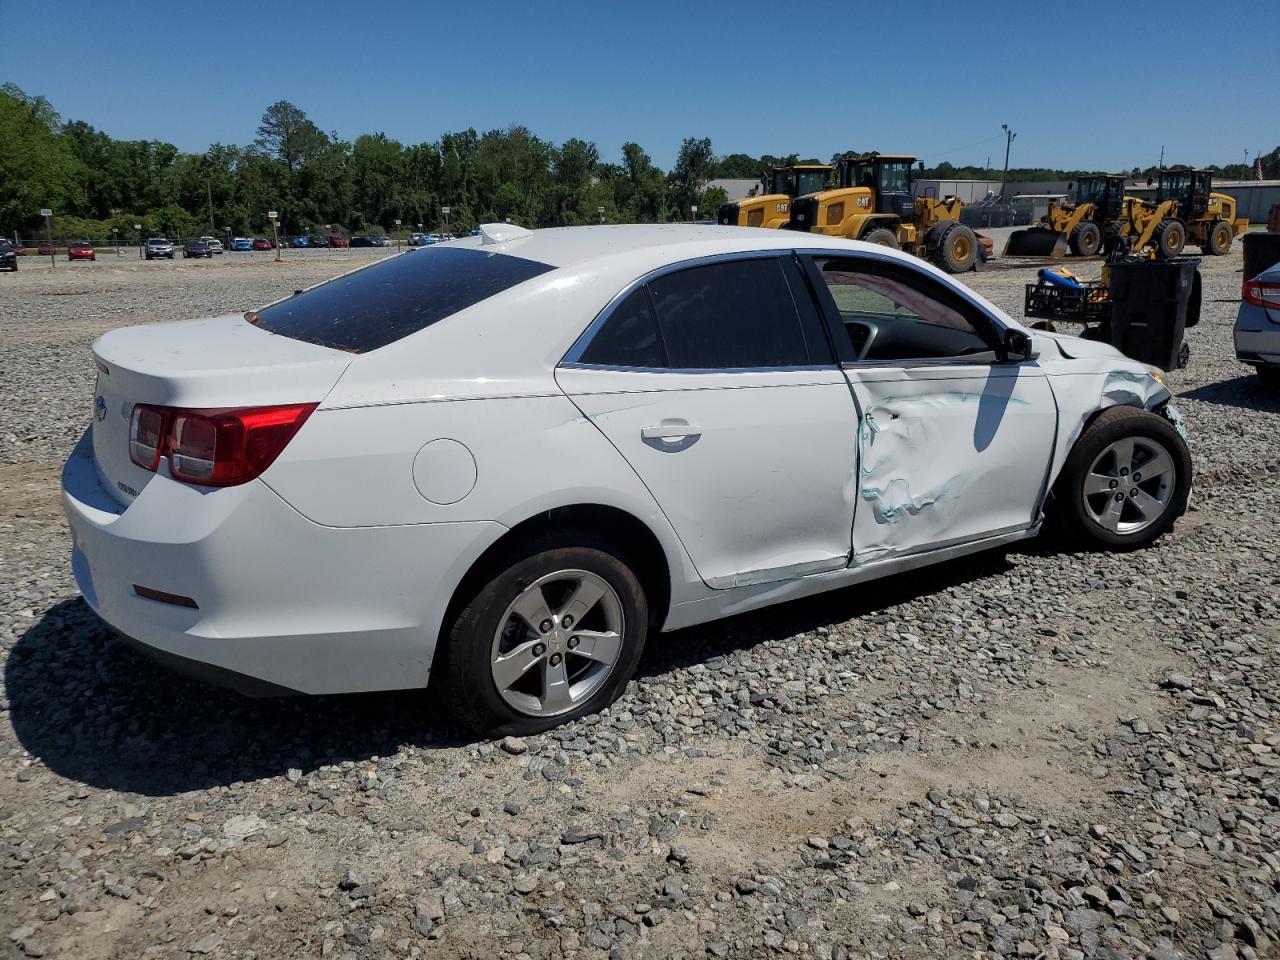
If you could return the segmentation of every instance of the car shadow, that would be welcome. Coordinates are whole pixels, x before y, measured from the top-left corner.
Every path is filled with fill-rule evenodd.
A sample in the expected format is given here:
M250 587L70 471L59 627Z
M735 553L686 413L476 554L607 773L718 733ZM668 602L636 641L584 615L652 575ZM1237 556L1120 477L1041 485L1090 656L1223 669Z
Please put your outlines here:
M1280 412L1280 390L1262 383L1256 373L1251 372L1241 376L1181 392L1178 397L1221 405L1268 412Z
M80 597L60 601L37 618L11 648L4 667L11 723L21 746L56 775L94 787L150 796L166 796L281 775L295 767L306 773L322 765L393 755L406 745L426 750L470 744L477 738L449 723L425 691L255 699L178 676L142 656L103 625ZM651 638L637 674L652 678L692 664L704 663L757 645L873 613L947 588L1001 574L1009 567L1003 552L997 551L814 597Z

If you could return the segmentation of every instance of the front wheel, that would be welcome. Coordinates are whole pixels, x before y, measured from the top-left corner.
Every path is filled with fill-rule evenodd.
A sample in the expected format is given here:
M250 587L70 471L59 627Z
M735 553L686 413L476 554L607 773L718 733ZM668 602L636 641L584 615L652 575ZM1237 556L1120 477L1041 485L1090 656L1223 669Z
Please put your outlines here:
M1093 221L1085 220L1078 224L1069 238L1069 245L1072 252L1075 256L1090 257L1096 255L1102 246L1102 237L1100 228Z
M1145 547L1169 530L1186 508L1191 486L1192 466L1186 442L1170 422L1158 414L1125 406L1109 408L1099 415L1077 441L1054 488L1054 517L1069 536L1085 545L1121 550Z
M1184 248L1186 240L1186 229L1180 220L1173 218L1164 218L1153 233L1153 239L1159 259L1171 259L1180 255Z
M958 222L952 222L941 234L935 256L938 265L948 273L957 274L973 269L977 258L977 241L975 233L968 226Z
M620 695L634 671L643 649L649 621L645 591L629 566L607 550L583 545L529 550L500 569L474 592L444 638L445 695L452 715L475 732L492 735L521 735L539 732L607 707Z

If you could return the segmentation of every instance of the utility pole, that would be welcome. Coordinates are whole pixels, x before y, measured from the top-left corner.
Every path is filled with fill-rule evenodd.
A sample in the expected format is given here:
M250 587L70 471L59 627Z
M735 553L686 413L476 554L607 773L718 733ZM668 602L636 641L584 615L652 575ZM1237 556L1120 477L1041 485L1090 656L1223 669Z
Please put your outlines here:
M1160 152L1160 157L1157 170L1163 170L1163 159L1165 151L1165 146L1162 144Z
M209 223L209 231L211 236L215 235L215 231L211 191L211 178L206 177L207 196Z
M1006 137L1006 147L1004 167L1002 178L1001 197L1005 195L1005 185L1007 181L1007 176L1011 143L1014 138L1016 138L1016 133L1012 131L1006 123L1002 123L1002 129L1005 133Z

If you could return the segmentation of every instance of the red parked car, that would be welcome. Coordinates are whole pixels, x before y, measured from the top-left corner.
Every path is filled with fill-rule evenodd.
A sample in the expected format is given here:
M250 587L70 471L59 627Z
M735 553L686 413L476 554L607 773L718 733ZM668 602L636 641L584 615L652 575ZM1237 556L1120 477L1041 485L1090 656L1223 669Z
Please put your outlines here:
M78 240L68 241L67 247L68 257L68 261L83 260L96 261L96 251L90 242Z
M336 235L328 235L329 246L333 248L346 248L350 245L348 239L344 237Z
M52 256L55 252L55 246L51 243L41 243L38 247L38 254L44 256Z
M257 251L269 251L274 249L274 245L272 240L265 238L255 238L252 245L252 248Z

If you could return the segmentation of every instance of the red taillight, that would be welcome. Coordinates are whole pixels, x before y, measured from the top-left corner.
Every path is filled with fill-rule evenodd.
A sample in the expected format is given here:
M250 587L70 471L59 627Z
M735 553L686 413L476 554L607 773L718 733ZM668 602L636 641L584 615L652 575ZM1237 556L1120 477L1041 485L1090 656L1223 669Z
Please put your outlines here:
M1242 295L1244 302L1270 309L1280 309L1280 282L1274 281L1265 281L1258 279L1247 280L1244 285Z
M172 476L180 481L213 486L228 486L244 483L255 478L268 468L301 427L317 405L312 403L236 409L186 409L137 404L132 413L130 435L130 455L133 462L149 470L155 470L163 457L168 457Z

